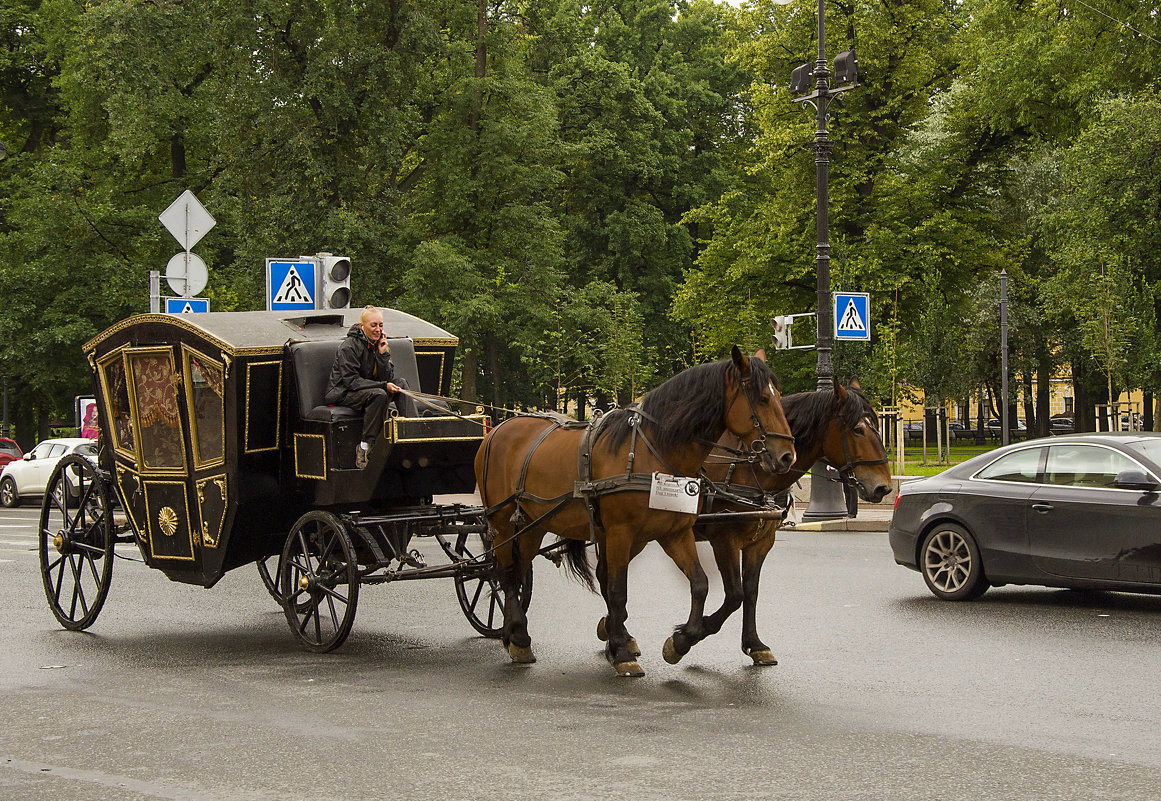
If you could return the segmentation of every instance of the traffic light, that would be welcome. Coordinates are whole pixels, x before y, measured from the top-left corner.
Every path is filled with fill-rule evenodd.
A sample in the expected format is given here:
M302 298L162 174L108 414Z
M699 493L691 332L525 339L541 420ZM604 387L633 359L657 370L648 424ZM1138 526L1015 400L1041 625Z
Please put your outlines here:
M780 350L785 349L789 349L793 347L791 327L793 320L792 315L782 315L771 318L771 324L774 330L773 340L776 349Z
M805 63L793 69L789 88L792 94L797 94L810 91L812 83L812 78L813 66L809 63Z
M851 49L837 54L834 59L835 85L844 85L849 84L853 85L858 83L858 66L856 58L855 50Z
M344 309L350 307L351 295L350 286L351 264L349 258L327 254L319 254L320 276L318 298L318 309Z

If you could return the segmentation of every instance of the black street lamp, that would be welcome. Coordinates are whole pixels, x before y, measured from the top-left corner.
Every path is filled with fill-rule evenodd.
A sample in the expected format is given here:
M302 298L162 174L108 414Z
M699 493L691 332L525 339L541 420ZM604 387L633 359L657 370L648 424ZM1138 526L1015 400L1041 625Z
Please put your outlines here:
M819 391L833 388L834 370L832 357L833 327L831 311L829 226L828 209L828 170L833 144L828 137L827 122L830 103L842 93L858 86L858 69L854 49L841 52L835 56L835 87L829 85L830 71L827 66L825 51L825 0L818 0L818 57L812 71L809 62L793 69L790 87L792 94L809 91L813 78L815 91L793 100L815 108L816 133L812 149L815 158L817 211L816 216L817 241L816 250L817 294L817 349L816 386ZM812 469L811 500L803 519L829 519L847 516L847 508L840 485L830 479L826 466L820 462Z

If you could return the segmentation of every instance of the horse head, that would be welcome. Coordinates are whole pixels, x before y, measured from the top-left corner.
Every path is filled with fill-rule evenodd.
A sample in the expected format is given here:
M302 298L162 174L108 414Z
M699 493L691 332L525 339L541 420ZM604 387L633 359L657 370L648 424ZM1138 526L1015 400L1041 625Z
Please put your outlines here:
M863 395L857 381L852 380L849 387L843 387L836 379L834 383L833 410L823 441L823 458L838 470L843 479L853 484L864 501L878 503L892 488L890 471L886 451L880 437L875 412Z
M745 357L736 345L732 349L732 369L726 372L727 396L728 400L725 415L726 428L741 439L767 472L775 474L787 472L795 461L794 439L781 405L781 394L775 385L773 375L763 359Z

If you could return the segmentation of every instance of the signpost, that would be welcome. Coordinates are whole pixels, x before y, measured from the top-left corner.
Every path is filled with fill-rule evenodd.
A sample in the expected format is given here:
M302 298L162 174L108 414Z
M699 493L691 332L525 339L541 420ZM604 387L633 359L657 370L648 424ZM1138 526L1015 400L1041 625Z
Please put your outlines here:
M188 188L157 218L183 248L183 252L172 257L167 264L165 276L170 288L184 299L191 299L206 287L208 280L208 270L203 260L190 250L217 222ZM176 311L208 311L208 300L198 299L198 303L188 304ZM155 311L152 300L161 294L153 285L153 273L151 273L151 311ZM166 312L171 312L171 298L165 298Z

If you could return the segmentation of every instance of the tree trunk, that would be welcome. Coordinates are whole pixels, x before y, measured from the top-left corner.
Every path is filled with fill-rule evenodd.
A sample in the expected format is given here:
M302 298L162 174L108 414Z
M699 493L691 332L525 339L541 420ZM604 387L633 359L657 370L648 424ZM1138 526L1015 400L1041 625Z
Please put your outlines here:
M465 400L474 401L478 400L477 379L477 353L475 347L465 346L462 350L461 375L461 395Z
M1154 394L1150 391L1144 391L1143 396L1142 411L1143 417L1140 428L1144 431L1150 431L1155 430L1154 403Z
M487 0L478 0L477 9L477 39L476 46L474 76L477 80L473 89L473 96L471 109L468 122L470 131L477 132L482 109L482 82L486 74L486 68L487 50L486 46L487 34Z
M1052 365L1050 356L1047 351L1041 350L1038 356L1036 402L1036 415L1037 431L1040 436L1047 436L1050 432L1051 420L1051 385Z
M492 399L491 402L494 407L498 408L502 407L500 392L500 381L498 375L498 357L497 348L494 339L490 336L486 339L485 350L485 354L487 369L490 378L492 391L491 395Z

